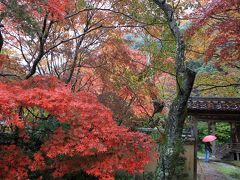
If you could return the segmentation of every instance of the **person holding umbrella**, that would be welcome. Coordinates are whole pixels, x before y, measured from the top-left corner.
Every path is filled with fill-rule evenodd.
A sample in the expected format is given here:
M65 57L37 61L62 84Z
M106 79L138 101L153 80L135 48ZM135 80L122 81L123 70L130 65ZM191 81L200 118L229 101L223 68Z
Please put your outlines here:
M209 162L210 153L212 153L211 144L209 143L217 139L216 136L212 135L207 135L209 136L205 136L202 141L205 143L205 162Z
M212 153L212 150L210 142L205 142L205 162L209 162L210 153Z

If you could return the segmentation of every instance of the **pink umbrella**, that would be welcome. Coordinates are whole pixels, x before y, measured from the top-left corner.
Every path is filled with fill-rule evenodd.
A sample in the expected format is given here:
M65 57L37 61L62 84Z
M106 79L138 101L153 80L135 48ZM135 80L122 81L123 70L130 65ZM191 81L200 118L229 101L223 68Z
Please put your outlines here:
M205 136L202 141L205 142L209 142L213 141L217 139L217 137L213 135L207 135L209 136Z

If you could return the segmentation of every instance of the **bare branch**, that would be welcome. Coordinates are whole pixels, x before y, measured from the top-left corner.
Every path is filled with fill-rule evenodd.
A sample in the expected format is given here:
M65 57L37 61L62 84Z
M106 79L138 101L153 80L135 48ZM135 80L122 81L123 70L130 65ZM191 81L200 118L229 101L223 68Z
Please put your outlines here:
M0 73L0 76L5 77L17 77L18 79L22 79L19 75L7 73Z
M221 85L217 85L203 84L202 84L197 87L204 86L209 86L211 87L200 89L198 90L200 91L205 91L214 89L219 88L233 87L237 87L235 88L240 87L240 84L236 83L232 83L232 84Z

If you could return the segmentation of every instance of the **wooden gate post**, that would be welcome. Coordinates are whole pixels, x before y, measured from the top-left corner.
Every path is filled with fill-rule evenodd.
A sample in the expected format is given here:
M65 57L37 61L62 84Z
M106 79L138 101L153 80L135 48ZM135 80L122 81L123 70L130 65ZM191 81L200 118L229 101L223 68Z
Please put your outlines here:
M216 156L216 141L213 141L212 144L212 154L215 159ZM216 121L212 122L211 127L212 131L212 135L216 135L216 122L214 122Z
M198 140L197 142L198 136L197 122L197 118L193 116L191 116L193 124L193 132L195 140L194 145L194 180L198 179L197 178L197 152L198 148L197 146Z

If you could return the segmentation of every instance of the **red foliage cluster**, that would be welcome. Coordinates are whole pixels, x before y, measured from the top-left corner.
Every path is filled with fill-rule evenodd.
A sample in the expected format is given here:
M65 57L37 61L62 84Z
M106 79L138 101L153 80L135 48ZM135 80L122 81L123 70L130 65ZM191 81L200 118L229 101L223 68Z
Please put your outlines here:
M221 61L230 60L238 60L240 57L240 38L239 33L240 21L238 16L239 12L240 2L239 0L213 0L206 5L200 8L196 12L192 14L193 17L192 26L188 29L187 34L191 36L196 33L199 28L206 27L207 29L207 35L215 37L210 43L206 52L205 53L205 61L207 61L213 57L214 53L219 54ZM210 25L208 28L208 23Z
M6 55L0 54L0 67L1 69L4 63L5 60L6 62L6 58L8 61L9 57Z
M49 14L51 19L58 20L62 20L66 14L66 10L68 10L72 4L73 2L74 1L66 0L60 0L62 1L54 0L50 0L46 1L42 0L24 0L23 3L25 3L28 7L29 13L33 15L33 17L39 16L40 17L45 15L47 11Z
M56 0L46 0L48 1L42 0L23 0L18 2L18 4L22 6L25 6L26 9L25 10L35 18L43 17L46 13L47 12L52 19L57 20L62 20L66 14L66 11L70 8L73 3L73 1L69 0L60 0L62 1ZM0 12L3 11L5 11L8 7L8 3L4 2L6 3L0 3Z
M68 124L69 128L58 127L33 155L29 155L22 149L14 144L10 145L0 145L0 152L1 156L0 163L0 178L8 179L16 176L21 179L26 179L28 171L44 170L49 169L55 177L60 177L68 173L83 170L87 173L98 177L101 179L114 179L114 175L117 170L125 170L131 173L143 171L143 167L149 162L151 152L154 147L153 140L148 136L144 134L136 132L130 132L127 128L118 126L112 118L112 112L96 100L97 98L86 92L72 93L69 87L52 77L43 77L37 76L37 77L27 80L9 84L0 83L0 120L7 124L12 124L19 127L20 134L25 135L18 138L24 138L25 142L30 141L26 132L28 127L34 127L35 121L24 119L19 116L19 107L37 107L43 109L48 112L53 116L62 124Z
M32 160L27 156L15 145L8 145L10 146L4 145L0 145L0 167L1 169L0 174L0 178L3 179L27 179L28 176L26 166L27 166L32 163Z

